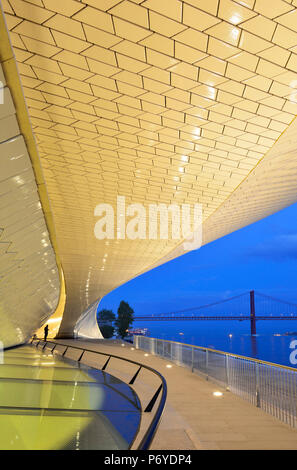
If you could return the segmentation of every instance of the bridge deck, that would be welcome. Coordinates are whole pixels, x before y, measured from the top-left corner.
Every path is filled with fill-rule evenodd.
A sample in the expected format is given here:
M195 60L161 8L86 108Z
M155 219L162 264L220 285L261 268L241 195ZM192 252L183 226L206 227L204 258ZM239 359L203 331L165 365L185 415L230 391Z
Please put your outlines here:
M246 320L251 320L250 316L245 315L223 316L225 315L217 316L204 316L200 315L198 316L193 315L189 316L154 316L156 317L149 316L135 317L135 321L178 321L191 320L195 321L202 320L235 320L239 321ZM255 320L297 320L297 315L291 316L285 316L280 315L278 316L256 315Z

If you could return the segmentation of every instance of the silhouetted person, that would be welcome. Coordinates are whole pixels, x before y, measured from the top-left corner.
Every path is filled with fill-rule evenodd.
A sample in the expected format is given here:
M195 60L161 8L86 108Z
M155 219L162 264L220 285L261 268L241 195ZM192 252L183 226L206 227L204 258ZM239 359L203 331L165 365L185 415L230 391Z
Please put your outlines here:
M47 339L48 333L49 328L47 324L44 329L44 341L48 340Z

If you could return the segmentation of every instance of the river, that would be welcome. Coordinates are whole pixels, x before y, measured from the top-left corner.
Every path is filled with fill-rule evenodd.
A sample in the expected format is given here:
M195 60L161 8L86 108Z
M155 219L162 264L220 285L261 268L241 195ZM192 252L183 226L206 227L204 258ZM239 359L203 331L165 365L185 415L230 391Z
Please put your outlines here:
M200 320L198 321L134 321L133 328L149 328L149 336L181 342L237 354L244 356L256 358L266 361L293 367L297 367L297 365L291 364L290 359L290 355L294 349L290 349L290 344L293 340L297 340L297 320L261 320L257 321L257 335L251 337L250 330L250 322L246 320L242 321L226 320L222 321L216 320ZM285 333L294 333L289 335Z

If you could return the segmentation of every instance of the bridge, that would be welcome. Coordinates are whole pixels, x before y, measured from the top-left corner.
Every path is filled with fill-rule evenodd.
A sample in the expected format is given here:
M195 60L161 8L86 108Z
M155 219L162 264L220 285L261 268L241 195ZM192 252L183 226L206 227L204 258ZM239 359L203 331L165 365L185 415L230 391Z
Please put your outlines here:
M256 320L297 320L297 304L269 296L253 290L239 295L204 305L171 312L136 316L134 320L143 321L194 321L217 320L221 321L230 320L236 320L241 321L250 320L251 334L256 334Z

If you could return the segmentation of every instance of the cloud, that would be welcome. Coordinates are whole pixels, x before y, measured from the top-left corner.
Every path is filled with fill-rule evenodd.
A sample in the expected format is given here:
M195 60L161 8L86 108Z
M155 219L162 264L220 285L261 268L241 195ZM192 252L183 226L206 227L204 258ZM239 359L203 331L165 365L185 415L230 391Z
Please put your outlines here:
M280 235L269 241L265 243L261 243L250 249L246 254L246 256L260 257L266 259L268 258L273 261L286 261L289 259L297 259L297 234L289 234L285 235Z

